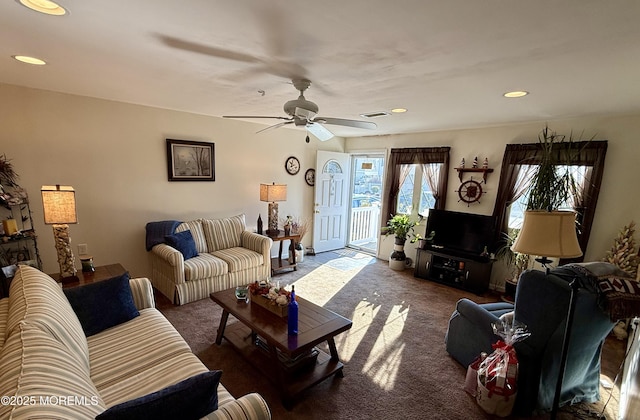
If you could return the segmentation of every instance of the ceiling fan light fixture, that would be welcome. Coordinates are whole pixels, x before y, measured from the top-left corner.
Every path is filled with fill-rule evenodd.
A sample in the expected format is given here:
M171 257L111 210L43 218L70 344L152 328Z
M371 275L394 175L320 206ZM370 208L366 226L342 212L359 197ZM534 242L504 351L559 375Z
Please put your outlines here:
M67 13L66 9L54 2L49 0L16 0L21 4L26 7L32 10L42 13L55 16L61 16Z
M529 94L529 92L527 91L511 91L503 94L504 97L509 98L517 98L525 96Z
M395 113L406 113L408 110L405 108L395 108L390 110L392 111L390 112Z
M18 61L29 64L36 65L45 65L46 63L45 61L38 58L34 57L19 55L14 55L11 57Z

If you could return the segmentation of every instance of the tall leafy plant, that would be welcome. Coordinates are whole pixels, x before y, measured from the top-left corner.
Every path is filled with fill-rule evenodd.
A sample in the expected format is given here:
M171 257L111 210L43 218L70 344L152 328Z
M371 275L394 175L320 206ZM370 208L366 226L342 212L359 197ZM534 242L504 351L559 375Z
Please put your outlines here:
M528 210L556 210L565 202L567 197L576 192L576 181L569 167L576 159L578 151L575 149L571 135L567 139L565 135L558 134L545 126L538 137L541 148L541 160L532 178L532 183L529 193Z
M0 154L0 184L9 187L13 187L17 186L17 182L18 176L14 169L12 164L5 154Z

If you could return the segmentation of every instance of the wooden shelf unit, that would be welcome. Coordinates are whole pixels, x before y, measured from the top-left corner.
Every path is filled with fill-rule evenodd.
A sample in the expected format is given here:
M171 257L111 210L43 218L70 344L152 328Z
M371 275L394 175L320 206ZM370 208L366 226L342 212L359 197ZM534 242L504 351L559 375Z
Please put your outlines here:
M459 172L458 173L458 177L459 175L460 182L462 182L464 173L482 173L483 180L486 184L487 176L487 174L491 173L495 170L491 168L462 168L458 167L454 169Z
M490 279L493 261L488 258L467 258L448 253L431 250L418 249L414 274L415 277L426 279L476 293L481 294L488 290Z

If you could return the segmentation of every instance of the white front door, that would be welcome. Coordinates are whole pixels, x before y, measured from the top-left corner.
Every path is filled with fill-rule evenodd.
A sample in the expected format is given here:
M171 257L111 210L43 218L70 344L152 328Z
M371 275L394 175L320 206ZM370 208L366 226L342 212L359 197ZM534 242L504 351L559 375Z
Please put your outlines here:
M314 216L314 226L313 245L315 252L321 252L344 248L347 240L347 219L350 171L349 160L349 155L344 153L321 151L317 151Z

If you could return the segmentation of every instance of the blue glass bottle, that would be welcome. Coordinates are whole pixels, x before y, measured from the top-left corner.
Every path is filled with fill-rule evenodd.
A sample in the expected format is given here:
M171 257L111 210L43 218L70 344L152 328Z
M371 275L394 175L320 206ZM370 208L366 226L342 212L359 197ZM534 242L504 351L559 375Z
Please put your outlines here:
M290 301L288 305L288 335L298 335L298 304L295 297L295 290L292 284L292 290L290 298Z

